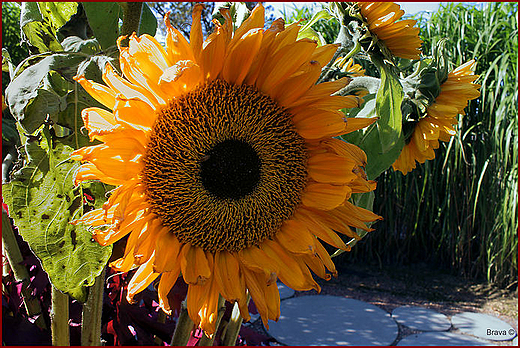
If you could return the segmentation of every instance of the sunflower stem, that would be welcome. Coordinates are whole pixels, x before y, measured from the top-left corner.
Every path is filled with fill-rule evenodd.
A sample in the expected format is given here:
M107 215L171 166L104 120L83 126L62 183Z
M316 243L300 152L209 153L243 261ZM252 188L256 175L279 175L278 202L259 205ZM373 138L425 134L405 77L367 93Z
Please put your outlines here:
M355 55L361 51L361 43L360 45L359 41L356 41L354 46L347 54L345 58L345 60L347 60L351 58Z
M238 303L235 303L232 312L230 320L226 328L223 339L221 343L224 346L235 346L236 342L243 320L242 316L240 314Z
M205 333L202 337L199 342L199 346L212 346L213 344L223 316L225 312L225 299L220 295L219 294L218 307L218 312L216 321L215 326L215 330L214 334L209 337Z
M141 20L141 16L143 4L142 2L126 2L120 4L123 10L123 21L121 29L121 35L130 35L134 32L138 33L140 25Z
M353 94L358 91L365 90L369 91L369 93L377 93L380 85L380 79L375 77L367 76L356 77L352 78L352 80L347 86L336 92L332 95L337 95L344 96Z
M42 315L42 309L37 299L31 295L31 292L29 288L30 282L29 274L25 266L22 265L23 257L20 250L8 216L4 208L2 211L2 245L4 253L13 272L14 278L16 281L22 283L21 296L26 309L27 315L30 317L36 317L35 324L42 329L46 329L47 326Z
M89 293L87 301L83 306L82 315L81 344L83 346L97 346L101 345L101 323L103 299L104 282L105 274L105 269L103 269L102 273L96 278L93 286L89 289Z
M173 346L186 346L189 340L189 338L194 326L194 324L189 315L187 310L186 301L182 301L181 310L170 345Z
M64 294L53 286L52 287L52 291L51 298L52 296L51 320L52 342L52 346L66 346L70 345L69 323L69 295Z

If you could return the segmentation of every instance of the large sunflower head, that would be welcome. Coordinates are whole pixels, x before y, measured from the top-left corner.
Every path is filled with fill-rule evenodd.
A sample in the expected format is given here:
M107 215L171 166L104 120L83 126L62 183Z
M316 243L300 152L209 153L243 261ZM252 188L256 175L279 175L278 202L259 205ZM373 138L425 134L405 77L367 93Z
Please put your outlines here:
M338 273L320 240L342 249L348 249L337 233L358 239L351 227L369 230L365 223L377 220L378 216L350 203L351 193L373 191L376 183L367 180L364 170L366 156L358 147L333 138L369 125L374 119L346 119L339 109L357 106L357 98L330 95L347 84L348 78L315 85L322 68L333 56L338 45L317 46L316 42L306 39L297 40L299 25L286 26L281 18L264 30L264 9L260 3L234 33L229 11L223 10L224 24L215 21L216 29L204 41L200 21L202 5L195 5L189 41L167 22L166 49L148 35L129 37L129 47L119 47L122 78L108 64L103 75L104 86L79 76L75 79L106 108L86 108L81 115L90 138L102 144L77 149L71 157L82 162L75 176L75 181L98 180L117 186L102 208L87 213L78 221L93 226L95 239L105 246L128 236L124 256L110 265L118 271L136 270L128 286L128 301L159 277L158 292L161 308L170 311L167 295L181 273L188 286L187 305L190 317L209 334L214 333L219 294L231 302L237 302L244 318L248 320L247 293L251 295L267 327L267 319L278 320L280 302L276 282L277 278L295 290L320 289L310 271L325 279Z
M440 92L433 102L426 108L426 115L414 123L413 131L406 141L406 144L398 158L392 166L395 171L400 170L404 175L416 168L416 162L423 163L434 158L436 153L433 151L439 147L439 140L444 141L449 141L451 136L455 135L456 132L453 126L458 123L457 118L458 113L464 115L464 110L470 100L480 97L479 89L480 85L473 82L480 76L474 74L476 62L472 59L449 73L447 78L440 86Z

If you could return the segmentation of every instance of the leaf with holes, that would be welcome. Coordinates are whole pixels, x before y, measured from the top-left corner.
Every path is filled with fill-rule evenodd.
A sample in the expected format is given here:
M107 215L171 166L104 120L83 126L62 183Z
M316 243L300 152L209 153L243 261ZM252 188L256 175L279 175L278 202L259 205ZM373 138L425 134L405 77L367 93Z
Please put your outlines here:
M87 287L92 285L105 266L111 254L111 247L102 247L92 239L91 233L83 226L70 225L70 221L79 218L88 209L101 206L103 201L99 199L92 204L83 204L84 193L88 193L90 197L102 197L105 189L101 183L95 182L77 187L73 185L73 174L79 164L69 159L72 148L52 139L49 129L44 126L38 131L39 139L32 137L25 144L27 163L23 168L13 174L13 181L3 185L3 198L8 205L10 214L19 230L20 234L29 245L34 254L39 258L52 283L56 288L82 302L86 301L88 293Z

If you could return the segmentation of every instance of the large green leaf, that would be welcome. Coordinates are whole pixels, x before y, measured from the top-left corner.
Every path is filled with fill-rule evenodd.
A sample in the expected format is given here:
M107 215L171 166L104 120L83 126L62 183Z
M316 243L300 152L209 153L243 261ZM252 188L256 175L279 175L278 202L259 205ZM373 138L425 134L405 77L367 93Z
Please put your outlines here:
M76 75L79 66L91 60L91 56L80 53L59 53L46 57L35 64L28 67L19 74L9 85L6 90L6 99L12 114L23 127L27 133L32 133L41 126L44 121L48 118L54 122L70 128L79 132L82 125L80 114L81 110L88 106L101 106L94 99L72 80L72 76ZM100 65L89 64L81 70L97 80L101 80ZM109 61L107 56L97 56L97 60ZM82 145L86 145L83 141Z
M153 13L148 5L149 4L144 3L143 4L140 23L138 33L138 35L145 34L145 33L151 35L151 36L155 36L157 27L157 19Z
M379 119L376 124L370 126L364 129L341 136L341 138L360 147L367 155L367 162L366 171L368 176L371 180L375 179L392 165L398 157L404 145L404 139L402 135L398 138L396 143L387 151L383 153L380 128L378 128L378 123L382 121ZM350 109L348 115L350 117L356 116L361 117L373 117L377 115L377 101L374 94L369 94L364 97L363 107L359 109Z
M51 71L58 71L72 77L75 73L75 68L85 57L84 55L74 54L55 54L47 57L22 71L9 85L6 90L6 99L12 114L21 124L29 134L38 129L48 115L53 115L61 109L62 105L58 94L51 90L50 86L45 86L45 79ZM41 92L43 87L47 87L45 92ZM30 106L35 103L33 107Z
M62 51L63 49L57 38L57 31L77 12L77 2L23 2L22 7L20 21L20 27L24 35L24 40L37 49L41 53L51 51Z
M3 185L3 198L8 205L11 216L14 220L20 234L29 245L34 254L39 258L53 285L58 289L69 294L74 298L82 302L86 301L88 293L87 287L92 285L96 277L100 274L111 254L111 247L102 247L92 239L91 233L82 225L78 226L70 225L71 221L80 217L86 210L102 206L103 200L96 200L93 205L83 203L84 198L83 194L87 189L91 197L102 197L105 190L102 184L97 182L74 188L72 175L79 164L69 159L72 149L53 139L48 128L42 126L38 133L39 139L32 137L27 142L25 148L27 160L26 165L20 170L14 173L11 182Z
M376 111L379 118L377 125L382 154L390 151L397 143L401 137L402 119L401 105L403 98L403 90L398 77L396 76L391 67L383 62L373 54L372 56L374 64L379 68L381 78L381 82L376 97Z
M122 8L115 2L81 2L86 13L89 25L95 37L103 49L107 49L116 45L116 41L119 35L119 14Z

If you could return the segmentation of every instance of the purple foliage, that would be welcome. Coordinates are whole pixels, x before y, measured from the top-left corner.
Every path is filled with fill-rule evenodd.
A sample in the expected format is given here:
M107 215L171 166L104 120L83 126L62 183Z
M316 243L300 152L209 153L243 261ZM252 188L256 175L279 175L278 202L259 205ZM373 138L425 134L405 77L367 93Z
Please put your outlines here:
M188 286L180 276L168 295L172 311L172 316L164 315L158 305L157 290L150 287L134 297L136 304L129 304L126 300L127 286L133 272L126 274L117 273L108 268L105 283L102 316L102 339L105 345L169 345L175 328L175 323L180 312L182 301L186 298ZM51 329L41 330L35 323L36 317L28 317L22 299L22 283L15 281L12 272L3 278L2 307L2 322L3 340L6 345L51 345ZM45 323L50 329L51 285L47 275L43 270L39 261L31 251L29 247L16 232L16 228L13 226L22 255L24 259L22 263L28 271L30 280L28 286L30 294L39 301ZM70 300L69 309L70 343L77 346L81 345L81 321L83 305L75 300ZM236 345L268 345L271 339L246 326L242 326ZM197 346L202 335L202 331L197 329L192 334L187 345ZM222 320L229 321L233 306L226 302L226 309ZM258 313L252 300L248 309L254 314ZM216 335L214 345L220 345L220 330ZM114 250L115 255L118 246Z

